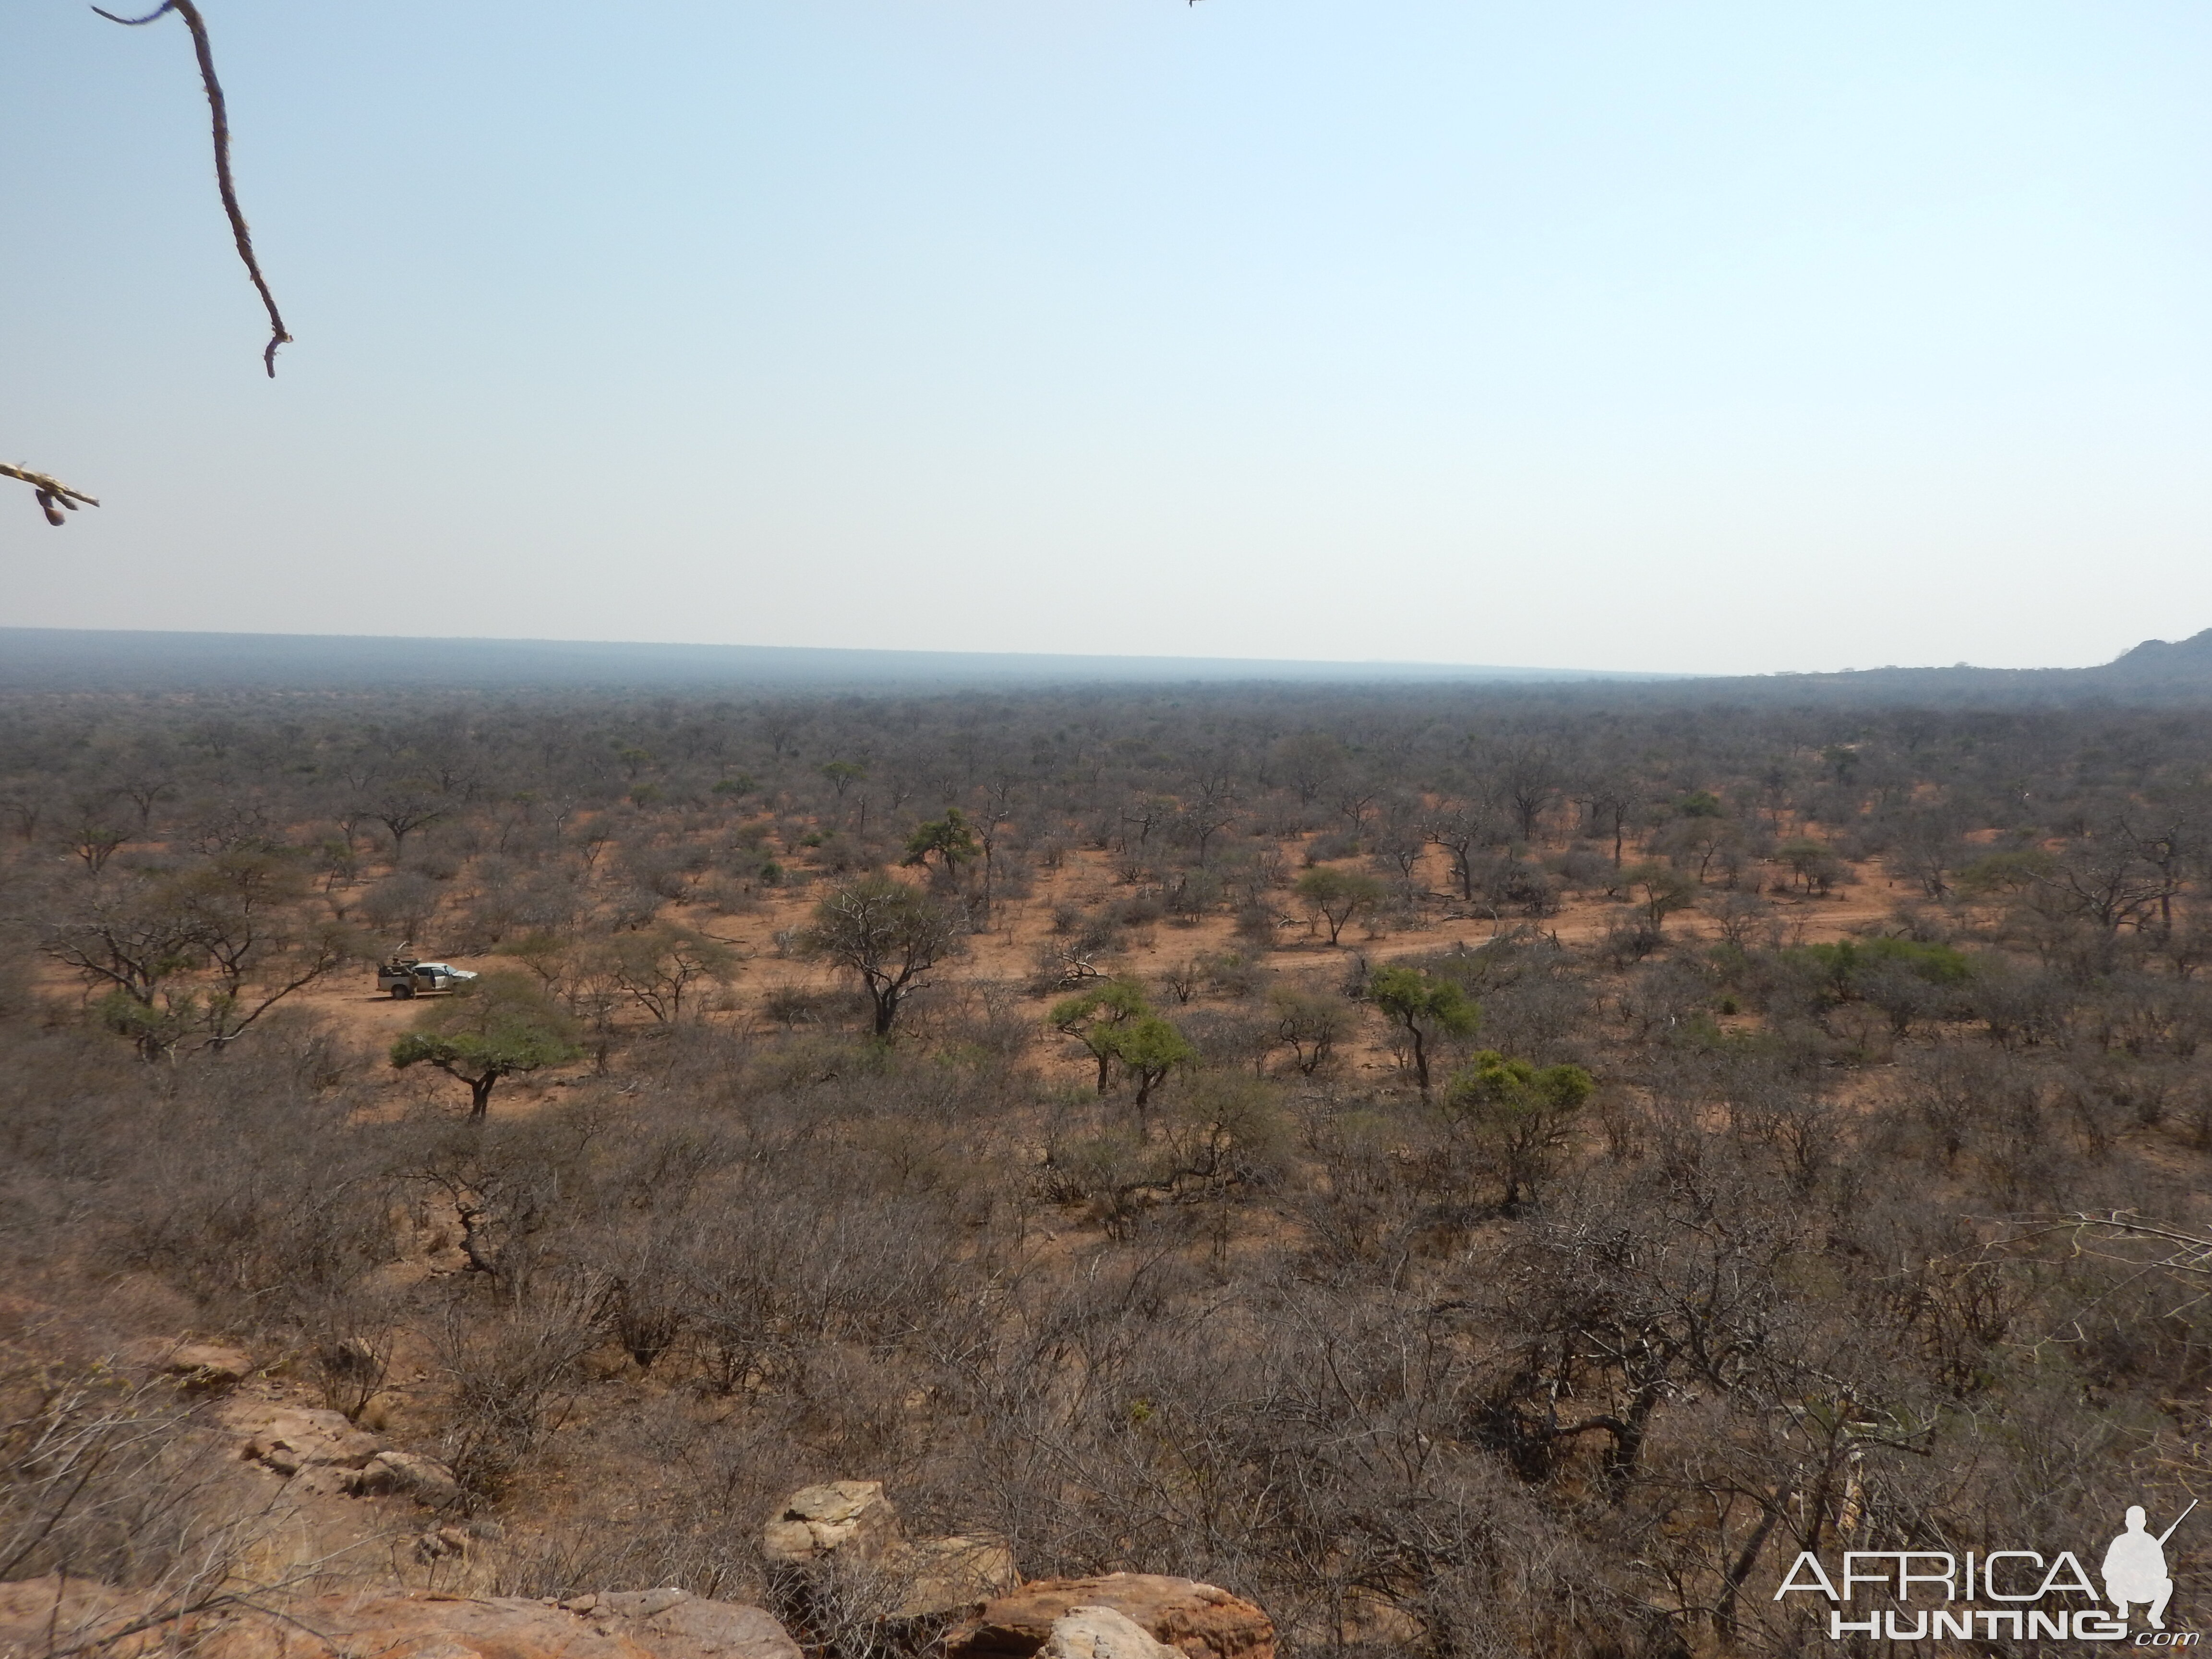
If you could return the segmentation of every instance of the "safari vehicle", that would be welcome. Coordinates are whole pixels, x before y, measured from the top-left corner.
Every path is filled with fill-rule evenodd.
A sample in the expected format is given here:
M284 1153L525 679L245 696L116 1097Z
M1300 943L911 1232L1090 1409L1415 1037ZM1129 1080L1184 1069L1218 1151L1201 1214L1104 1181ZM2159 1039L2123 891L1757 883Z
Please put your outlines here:
M395 1000L406 1000L417 994L452 991L477 978L476 972L456 969L444 963L422 961L401 956L381 964L375 972L378 989L387 992Z

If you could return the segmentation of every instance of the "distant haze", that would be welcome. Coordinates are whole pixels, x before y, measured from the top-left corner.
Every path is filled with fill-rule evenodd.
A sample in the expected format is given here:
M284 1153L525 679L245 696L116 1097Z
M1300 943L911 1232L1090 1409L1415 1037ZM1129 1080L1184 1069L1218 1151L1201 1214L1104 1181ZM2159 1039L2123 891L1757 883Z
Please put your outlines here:
M0 348L9 385L0 457L51 470L105 501L50 532L15 485L0 492L1 623L52 628L647 641L1407 665L1476 662L1721 673L1939 663L2082 666L2212 620L2212 10L2174 0L1784 5L1275 0L821 0L339 7L208 0L254 232L299 341L264 380L259 315L212 197L201 97L180 27L119 30L76 3L14 6L5 18Z
M294 690L719 689L774 692L1083 684L1153 684L1267 681L1337 684L1556 684L1656 680L1668 677L1484 665L908 652L574 641L394 638L0 628L0 690L161 690L183 689Z
M1080 686L1163 689L1242 686L1432 689L1646 700L2003 703L2112 701L2202 706L2212 700L2212 629L2179 642L2146 641L2111 664L2086 669L1998 670L1960 666L1730 678L1473 665L1360 663L1280 659L910 652L610 641L422 638L0 628L0 692L638 692L767 696Z

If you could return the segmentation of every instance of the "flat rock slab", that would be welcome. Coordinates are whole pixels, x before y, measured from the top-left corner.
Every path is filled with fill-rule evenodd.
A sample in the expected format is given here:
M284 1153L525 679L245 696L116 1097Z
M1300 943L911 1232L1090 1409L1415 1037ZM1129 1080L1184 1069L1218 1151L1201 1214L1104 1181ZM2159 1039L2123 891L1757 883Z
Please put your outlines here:
M949 1659L1032 1659L1052 1637L1054 1625L1079 1607L1104 1607L1121 1614L1155 1640L1176 1649L1188 1659L1274 1659L1276 1635L1272 1621L1259 1607L1217 1587L1178 1577L1117 1572L1097 1577L1038 1580L984 1603L973 1616L946 1637Z
M424 1593L322 1596L290 1602L279 1620L258 1612L213 1614L178 1624L161 1625L104 1650L125 1658L186 1648L199 1659L335 1659L370 1653L380 1659L800 1659L800 1650L774 1618L757 1607L696 1598L679 1589L605 1594L586 1612L522 1597L466 1598ZM74 1581L65 1589L51 1577L0 1586L0 1656L45 1651L50 1627L79 1640L120 1632L156 1609L151 1600Z
M178 1339L146 1339L126 1345L118 1357L126 1366L171 1377L187 1391L217 1394L228 1392L253 1373L254 1365L250 1355L229 1346Z
M771 1613L755 1607L693 1597L680 1590L665 1590L606 1595L600 1599L628 1638L658 1659L800 1659L800 1650Z
M360 1469L384 1448L376 1437L356 1428L337 1412L259 1401L239 1401L224 1411L225 1426L238 1437L240 1455L289 1476L311 1466Z

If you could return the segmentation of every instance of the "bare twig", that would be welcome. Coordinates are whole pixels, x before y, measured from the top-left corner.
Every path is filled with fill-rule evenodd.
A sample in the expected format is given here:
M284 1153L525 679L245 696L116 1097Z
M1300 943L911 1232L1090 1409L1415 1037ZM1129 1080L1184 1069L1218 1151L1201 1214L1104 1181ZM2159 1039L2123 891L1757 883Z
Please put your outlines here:
M2124 1261L2129 1265L2191 1275L2212 1276L2212 1239L2161 1223L2143 1218L2133 1212L2116 1210L2102 1213L2082 1212L2027 1230L2020 1239L2070 1232L2075 1253ZM2154 1261L2113 1255L2091 1247L2097 1242L2116 1242L2128 1238L2146 1239L2169 1247L2168 1253Z
M75 511L79 504L100 506L98 500L49 476L21 466L0 464L0 476L15 478L33 485L38 501L50 525L59 526L66 522L64 511Z
M93 9L98 15L129 27L146 25L173 11L184 20L191 35L205 92L210 106L214 155L220 195L234 234L237 250L267 311L272 334L263 356L269 377L274 378L276 353L280 346L292 340L253 251L249 229L236 196L231 168L229 137L225 97L215 68L207 29L193 0L165 0L155 10L140 18L124 18L94 5Z

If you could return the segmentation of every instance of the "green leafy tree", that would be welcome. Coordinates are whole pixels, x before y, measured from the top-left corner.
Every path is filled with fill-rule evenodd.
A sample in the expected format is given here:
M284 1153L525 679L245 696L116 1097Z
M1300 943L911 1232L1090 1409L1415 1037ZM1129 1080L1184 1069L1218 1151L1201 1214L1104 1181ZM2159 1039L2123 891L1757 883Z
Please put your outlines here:
M862 878L838 890L817 905L811 925L794 941L805 953L832 963L860 979L872 1003L874 1035L888 1036L906 1000L926 984L929 971L958 948L959 917L927 894L880 872Z
M1364 911L1371 910L1386 898L1388 889L1379 878L1364 872L1320 866L1306 871L1295 884L1294 890L1314 918L1326 923L1330 946L1337 945L1341 930Z
M571 1021L533 978L520 972L493 972L424 1012L413 1029L394 1042L390 1062L399 1070L426 1063L465 1084L471 1091L471 1118L483 1118L495 1085L506 1077L531 1073L581 1056Z
M1595 1091L1595 1081L1583 1067L1564 1063L1540 1068L1528 1061L1485 1050L1474 1055L1469 1065L1455 1075L1447 1091L1446 1111L1455 1123L1471 1130L1504 1185L1503 1207L1509 1214L1517 1212L1552 1174L1572 1136L1581 1110Z
M1134 1103L1141 1133L1152 1093L1176 1069L1190 1065L1199 1058L1197 1051L1171 1023L1157 1014L1146 1014L1111 1030L1113 1055L1138 1085Z
M1425 1098L1431 1091L1430 1046L1445 1037L1468 1038L1480 1027L1480 1011L1458 985L1410 967L1383 967L1374 970L1367 987L1368 999L1408 1036L1419 1089Z
M1117 1057L1116 1042L1120 1029L1153 1012L1141 987L1134 981L1116 976L1054 1003L1047 1018L1052 1028L1081 1042L1097 1063L1097 1091L1103 1095L1109 1085L1112 1064Z
M1899 1036L1905 1035L1915 1018L1946 1009L1959 1013L1957 992L1975 978L1974 959L1954 947L1940 944L1886 937L1809 945L1783 952L1783 961L1808 975L1816 996L1826 1005L1864 1000L1887 1013Z
M928 868L931 858L937 858L947 879L957 880L959 862L980 856L983 848L974 828L960 808L950 807L943 818L921 823L908 840L902 866Z

